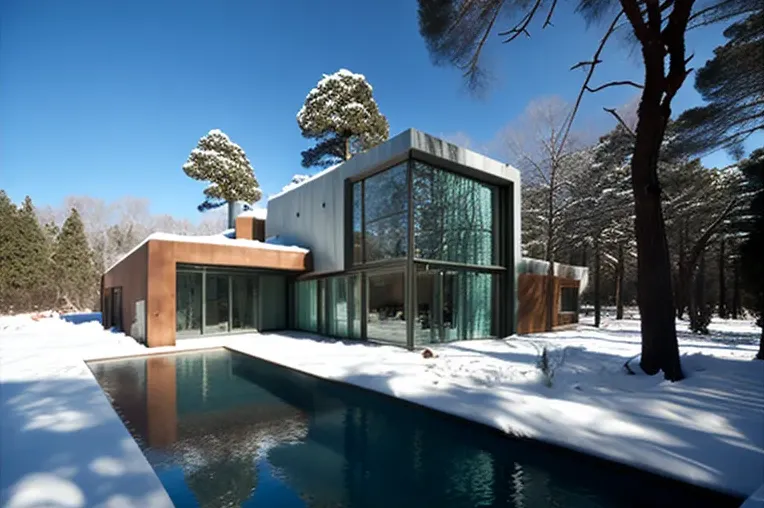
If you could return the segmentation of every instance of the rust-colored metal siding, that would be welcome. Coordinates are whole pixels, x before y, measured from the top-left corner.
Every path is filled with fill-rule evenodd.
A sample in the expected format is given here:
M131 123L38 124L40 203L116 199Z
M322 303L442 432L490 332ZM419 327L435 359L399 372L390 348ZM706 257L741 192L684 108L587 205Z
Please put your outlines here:
M235 223L235 237L238 239L248 239L264 241L265 237L265 221L263 220L252 217L237 217Z
M542 332L546 331L547 310L546 297L547 276L538 274L519 274L518 279L518 320L517 333L522 334ZM552 326L555 327L578 322L578 313L560 313L560 296L562 287L580 287L580 281L566 278L554 277L553 286L553 315Z
M144 244L134 251L104 274L103 278L101 295L102 311L105 298L105 291L110 288L122 287L122 323L125 333L130 334L131 325L135 320L135 303L140 300L147 300L147 291L148 245Z
M147 335L149 347L175 345L176 317L176 267L177 263L259 268L283 271L303 272L311 268L310 253L243 246L157 240L152 239L148 243L148 262Z

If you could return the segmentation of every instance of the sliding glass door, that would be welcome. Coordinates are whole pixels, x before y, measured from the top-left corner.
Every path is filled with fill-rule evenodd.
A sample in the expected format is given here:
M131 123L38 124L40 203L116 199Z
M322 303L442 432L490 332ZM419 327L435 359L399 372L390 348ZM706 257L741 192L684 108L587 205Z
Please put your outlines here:
M214 334L284 328L286 320L286 277L276 273L257 272L252 270L185 265L176 272L176 338Z

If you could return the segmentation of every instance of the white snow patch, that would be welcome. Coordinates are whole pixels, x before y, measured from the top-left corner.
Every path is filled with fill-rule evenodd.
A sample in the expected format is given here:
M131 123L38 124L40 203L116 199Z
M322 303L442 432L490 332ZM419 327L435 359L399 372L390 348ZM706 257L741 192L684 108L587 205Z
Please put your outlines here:
M96 321L76 325L62 320L55 316L39 319L28 314L0 318L0 444L0 506L17 507L59 506L64 507L100 506L171 507L172 503L153 470L113 409L83 360L85 355L110 356L116 353L139 354L147 350L126 335L107 332Z
M267 208L253 208L253 209L243 212L237 216L240 217L249 217L254 218L260 220L267 220Z
M309 252L309 249L293 245L281 245L263 242L256 240L230 238L225 234L231 231L227 230L220 234L210 235L197 235L195 236L157 232L149 235L140 243L108 268L104 272L109 271L151 240L223 245L284 251L293 252Z
M321 171L302 180L298 182L294 182L287 185L279 192L275 194L269 196L268 200L274 199L306 184L317 179L322 176L334 170L341 165L344 161L343 162L333 165Z

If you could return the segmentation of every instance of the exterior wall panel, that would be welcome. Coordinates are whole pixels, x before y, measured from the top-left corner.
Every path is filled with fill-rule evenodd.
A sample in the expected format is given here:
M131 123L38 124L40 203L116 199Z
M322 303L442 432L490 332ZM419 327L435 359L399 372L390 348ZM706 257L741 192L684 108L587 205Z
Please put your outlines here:
M148 258L148 244L144 244L104 274L103 278L101 300L103 305L105 298L105 290L116 287L122 287L122 322L125 333L130 334L131 325L135 320L135 303L140 300L147 300Z
M546 331L547 307L545 295L546 293L547 275L523 273L518 276L518 319L517 334L537 333ZM578 322L578 313L560 313L560 293L562 287L573 287L578 290L581 281L558 277L554 277L553 287L554 297L553 317L552 324L553 328Z
M302 272L310 268L310 254L302 252L252 248L242 246L156 240L148 240L148 252L147 338L149 347L174 345L176 329L176 267L178 263L189 264L260 268L284 271Z

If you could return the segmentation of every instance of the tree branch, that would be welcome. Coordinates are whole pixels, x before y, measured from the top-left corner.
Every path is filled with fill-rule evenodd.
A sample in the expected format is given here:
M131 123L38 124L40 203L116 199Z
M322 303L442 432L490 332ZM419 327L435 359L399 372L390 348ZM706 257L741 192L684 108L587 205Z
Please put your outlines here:
M498 4L495 8L492 18L483 36L480 41L476 50L473 55L465 75L472 74L477 72L477 66L482 49L487 39L490 34L496 20L497 19L501 9L501 4Z
M627 80L622 81L613 81L602 85L598 87L594 88L589 87L588 85L585 87L588 92L595 93L604 89L614 86L621 86L626 85L634 87L643 90L644 86L633 81Z
M573 108L563 124L564 126L562 140L558 147L558 153L562 153L573 123L589 83L593 75L597 64L601 61L600 56L604 48L607 41L614 31L620 18L625 13L621 10L614 18L605 34L604 34L594 55L590 62L589 69L586 77L580 90Z
M548 26L553 26L551 22L551 19L557 4L557 0L553 0L552 4L550 8L544 23L542 27L542 30L546 28Z
M524 33L529 37L531 37L527 30L528 26L542 2L542 0L536 0L532 8L515 27L507 31L499 32L498 36L510 36L502 42L506 43L511 42L521 34Z
M588 66L586 65L594 66L602 62L602 60L596 60L592 61L582 61L574 65L570 68L570 70L574 70L581 67Z
M634 138L636 138L636 133L630 128L628 126L618 114L614 108L602 108L607 112L613 115L622 127Z

